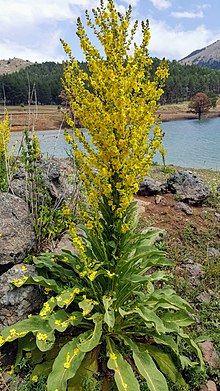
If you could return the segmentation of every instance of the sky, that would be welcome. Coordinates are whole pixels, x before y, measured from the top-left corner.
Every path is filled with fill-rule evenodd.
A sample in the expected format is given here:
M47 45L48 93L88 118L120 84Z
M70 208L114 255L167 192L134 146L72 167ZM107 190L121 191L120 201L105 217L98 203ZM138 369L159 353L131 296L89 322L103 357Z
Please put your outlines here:
M7 59L15 57L34 62L53 61L60 62L66 58L60 43L60 38L64 39L72 48L74 56L80 61L84 59L76 34L76 20L79 15L84 22L85 10L95 8L99 5L99 0L0 0L0 59ZM120 12L124 13L130 3L133 7L132 19L141 21L148 19L150 24L151 38L149 48L150 55L154 57L179 60L193 51L204 47L220 39L220 26L219 22L220 8L220 0L115 0L115 4ZM137 33L137 43L140 34Z

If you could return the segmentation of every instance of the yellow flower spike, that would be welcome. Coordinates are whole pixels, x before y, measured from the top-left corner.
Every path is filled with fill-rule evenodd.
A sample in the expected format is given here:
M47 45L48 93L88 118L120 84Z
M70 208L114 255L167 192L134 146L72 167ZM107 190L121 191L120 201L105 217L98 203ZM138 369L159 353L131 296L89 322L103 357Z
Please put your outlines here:
M163 92L162 88L165 80L168 76L168 70L165 62L161 62L156 70L153 80L150 76L152 61L148 53L150 34L148 23L143 23L141 43L136 46L132 55L130 50L137 28L136 22L130 35L130 16L123 16L119 17L114 2L108 0L106 6L101 7L92 21L87 13L87 23L98 37L103 48L104 58L102 58L97 49L92 45L80 19L77 24L77 33L86 59L89 72L88 74L81 69L77 61L72 59L70 49L63 41L64 49L70 56L70 61L66 63L64 75L64 87L70 101L71 108L87 129L91 142L95 146L94 150L81 130L75 128L71 118L67 119L69 124L73 129L74 139L78 140L83 147L82 149L66 135L72 144L75 156L80 169L80 178L84 185L87 198L87 204L94 210L98 210L99 200L103 195L114 213L114 217L118 220L122 219L133 198L133 194L137 191L140 178L146 175L156 151L161 145L162 134L158 125L151 131L155 120L158 107L157 103ZM83 252L83 244L78 241L77 235L73 234L73 241L79 251ZM124 225L121 230L122 234L127 232L128 228ZM93 228L91 222L87 221L88 230ZM149 133L153 133L151 138ZM88 217L84 216L85 221Z

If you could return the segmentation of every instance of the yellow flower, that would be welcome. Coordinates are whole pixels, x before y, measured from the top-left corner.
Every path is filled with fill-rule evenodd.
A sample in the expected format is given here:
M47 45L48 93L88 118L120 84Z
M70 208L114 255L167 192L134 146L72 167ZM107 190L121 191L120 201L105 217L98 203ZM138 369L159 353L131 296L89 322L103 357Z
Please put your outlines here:
M124 223L123 225L122 223L121 231L124 235L129 229L129 226L128 225Z
M21 269L24 271L28 270L26 269L28 268L24 265L23 264Z
M93 223L91 220L86 223L86 227L90 230L92 229L94 224Z
M117 355L116 357L115 353L111 352L113 353L110 353L110 358L115 361L116 359L117 361Z
M1 335L0 337L0 347L4 345L5 341L3 337Z
M112 273L108 270L107 269L107 274L109 278L111 278L116 274L114 272Z
M32 354L31 352L27 352L26 354L26 358L29 359L31 358Z
M8 373L7 374L11 375L14 374L14 365L12 365L10 370L6 372Z
M90 281L93 281L95 279L97 272L98 271L92 271L89 275L88 277Z
M31 381L35 383L38 382L38 376L37 375L33 375L31 378Z
M69 351L66 355L66 357L65 361L63 365L65 369L68 369L70 366L70 354Z
M46 341L48 338L48 334L44 333L38 333L37 335L37 339L42 341Z

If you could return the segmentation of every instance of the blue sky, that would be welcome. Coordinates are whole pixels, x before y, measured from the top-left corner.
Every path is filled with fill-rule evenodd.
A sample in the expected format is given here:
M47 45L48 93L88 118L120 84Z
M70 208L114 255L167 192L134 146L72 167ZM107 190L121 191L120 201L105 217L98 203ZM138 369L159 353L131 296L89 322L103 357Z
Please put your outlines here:
M40 62L49 60L62 61L65 57L59 39L62 38L68 42L73 49L73 53L77 59L82 60L83 56L75 32L76 19L79 15L83 18L86 9L90 10L99 4L99 0L0 0L0 59L6 59L15 57ZM133 18L138 20L149 19L150 23L151 39L149 49L151 56L164 57L178 60L195 50L204 47L220 38L220 25L219 21L220 11L220 0L115 0L118 9L123 13L130 3L133 8Z

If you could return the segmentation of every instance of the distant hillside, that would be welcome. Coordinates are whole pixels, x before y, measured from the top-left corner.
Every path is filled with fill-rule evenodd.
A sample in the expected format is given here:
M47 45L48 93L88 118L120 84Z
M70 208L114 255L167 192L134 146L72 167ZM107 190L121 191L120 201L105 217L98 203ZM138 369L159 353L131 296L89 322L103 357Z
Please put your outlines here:
M211 68L212 69L220 69L220 40L217 40L217 41L211 44L204 48L194 51L190 54L179 61L181 64L194 65Z
M10 74L18 71L22 69L24 69L28 66L32 65L33 63L27 60L26 61L21 59L15 58L11 59L5 60L0 60L0 75L6 74Z

